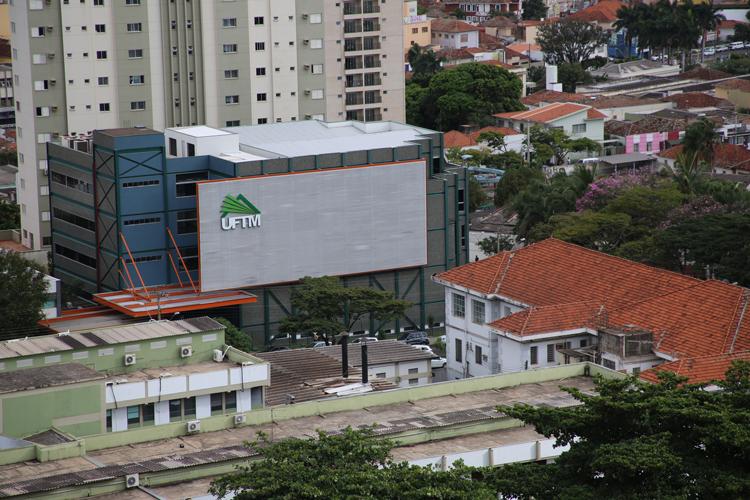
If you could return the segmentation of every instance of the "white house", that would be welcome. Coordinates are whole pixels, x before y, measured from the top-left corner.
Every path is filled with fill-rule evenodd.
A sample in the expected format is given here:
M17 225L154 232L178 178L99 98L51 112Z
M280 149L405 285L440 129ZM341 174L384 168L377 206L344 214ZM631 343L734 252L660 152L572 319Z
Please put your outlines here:
M479 47L479 30L477 27L462 21L453 19L434 19L431 21L432 45L438 45L444 48L460 49L465 48L475 48Z
M636 373L672 360L729 353L731 349L750 348L750 315L737 319L736 311L747 305L750 296L744 288L715 281L703 281L607 255L554 239L549 239L514 251L506 252L435 275L432 280L445 288L448 377L453 379L525 370L583 360L590 360L613 369Z

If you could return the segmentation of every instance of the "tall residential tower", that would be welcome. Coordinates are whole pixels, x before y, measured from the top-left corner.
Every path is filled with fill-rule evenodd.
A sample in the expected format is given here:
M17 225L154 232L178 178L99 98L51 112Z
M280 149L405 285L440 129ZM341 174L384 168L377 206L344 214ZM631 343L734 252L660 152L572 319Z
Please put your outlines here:
M237 0L30 0L11 3L12 51L17 123L23 244L35 249L50 245L49 181L65 184L66 178L47 178L46 142L58 137L74 148L86 148L93 129L142 126L159 129L200 124L222 127L313 119L327 120L404 121L402 2L395 0ZM67 188L87 189L84 185Z

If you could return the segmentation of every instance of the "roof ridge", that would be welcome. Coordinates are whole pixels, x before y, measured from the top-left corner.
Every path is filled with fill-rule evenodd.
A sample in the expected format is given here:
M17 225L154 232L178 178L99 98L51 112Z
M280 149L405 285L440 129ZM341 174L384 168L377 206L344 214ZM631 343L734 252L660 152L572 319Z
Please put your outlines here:
M493 278L492 282L498 281L497 282L494 293L497 294L503 282L515 254L515 251L511 252L508 252L508 256L501 276L499 276L500 272L500 268L498 268L498 272L496 274Z
M735 308L735 312L732 319L732 323L727 334L732 336L731 343L727 352L728 354L732 353L738 336L741 329L744 318L750 299L750 290L744 289L737 301L737 307ZM734 334L732 334L732 330L734 330ZM739 311L739 317L737 316ZM736 326L735 323L735 318L736 320Z

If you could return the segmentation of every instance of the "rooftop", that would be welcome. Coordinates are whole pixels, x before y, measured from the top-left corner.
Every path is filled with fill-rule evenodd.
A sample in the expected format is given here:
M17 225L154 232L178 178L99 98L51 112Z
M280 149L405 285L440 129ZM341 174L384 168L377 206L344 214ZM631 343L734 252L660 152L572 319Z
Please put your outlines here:
M0 393L7 393L32 390L103 379L104 375L79 363L68 363L23 369L5 372L0 372Z
M197 126L176 127L170 129L177 132L194 137L204 137L228 135L232 135L232 132L211 127L203 125L199 125Z
M714 87L718 88L730 90L739 90L745 92L750 92L750 80L747 80L739 78L735 78L717 83Z
M639 59L620 63L611 62L591 72L593 76L604 77L615 80L620 79L626 79L648 74L666 76L670 76L678 74L680 67L669 65L647 59Z
M130 128L97 129L96 132L103 135L111 137L121 137L138 136L159 134L160 133L150 128L142 127L132 127Z
M713 157L711 166L714 167L744 170L750 170L750 150L741 145L737 145L724 143L715 143L713 149ZM683 150L683 145L679 145L662 151L656 154L660 157L675 160Z
M688 125L688 120L663 118L652 116L647 116L636 121L609 120L604 123L605 132L609 134L623 137L634 134L640 134L658 132L662 132L683 131Z
M733 75L722 71L705 67L697 66L687 71L679 74L679 77L688 79L705 80L709 81L712 80L717 80L727 78L731 78Z
M653 382L658 380L657 373L669 371L688 378L688 383L705 383L724 379L725 373L732 363L739 360L750 361L750 349L730 354L722 354L697 358L686 358L663 364L642 373L641 378Z
M553 91L555 90L541 90L541 91L530 94L520 100L524 105L531 106L535 106L544 103L571 102L583 102L587 100L587 96L581 94Z
M590 106L574 103L555 103L544 106L524 111L511 112L495 114L494 117L522 121L526 121L540 123L549 123L574 114L583 112L587 112L587 119L603 119L607 116Z
M85 332L51 335L11 340L0 343L0 359L9 359L18 357L71 350L130 342L136 342L149 339L168 337L214 330L223 329L222 325L207 317L201 317L172 321L166 320L132 324L123 326L101 328Z
M368 364L372 366L380 364L402 362L425 360L431 359L434 355L417 348L408 344L394 340L387 340L376 342L368 342ZM362 366L361 353L361 346L358 344L350 344L348 351L348 358L350 365L359 368ZM316 349L324 354L333 358L340 362L342 355L342 350L340 345L334 345Z
M446 32L457 33L478 31L478 27L472 25L463 21L455 19L431 19L431 30L434 32Z
M587 22L612 23L618 19L617 12L618 10L626 5L625 3L618 0L602 0L597 3L580 11L579 11L568 16L568 19Z
M684 92L665 97L661 100L675 103L675 107L679 109L705 108L714 107L721 107L734 108L733 104L725 99L721 99L703 92Z

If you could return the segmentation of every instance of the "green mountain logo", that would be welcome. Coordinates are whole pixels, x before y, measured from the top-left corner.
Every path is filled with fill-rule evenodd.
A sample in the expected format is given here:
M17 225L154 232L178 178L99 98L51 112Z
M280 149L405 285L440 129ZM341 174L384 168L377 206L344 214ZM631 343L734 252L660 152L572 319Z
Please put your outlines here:
M229 195L225 196L221 206L221 218L225 217L229 214L253 215L260 214L260 210L255 206L243 195L241 194L235 196Z

